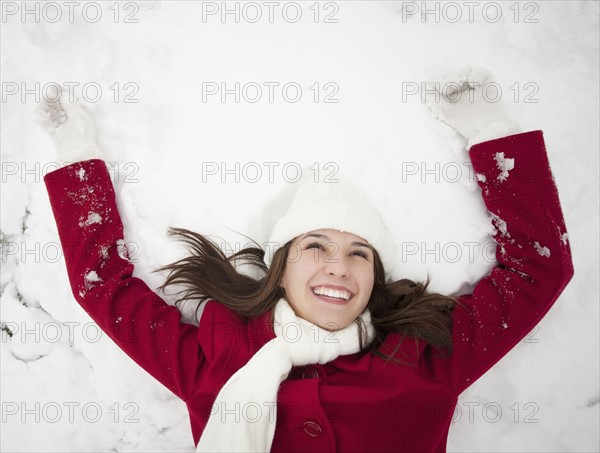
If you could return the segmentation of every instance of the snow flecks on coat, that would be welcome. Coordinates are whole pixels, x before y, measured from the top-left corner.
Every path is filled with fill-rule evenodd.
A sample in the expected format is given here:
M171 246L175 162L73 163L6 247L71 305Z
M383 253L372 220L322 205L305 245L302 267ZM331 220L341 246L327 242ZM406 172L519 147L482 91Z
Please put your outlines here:
M564 232L566 233L561 234L560 237L561 242L563 245L567 245L568 239L568 233Z
M507 179L509 175L509 171L514 169L514 158L505 158L504 152L499 152L495 154L495 159L498 169L502 172L496 178L501 182Z
M124 240L120 239L116 242L117 246L118 256L122 259L126 261L129 261L129 256L127 246Z
M153 330L157 328L157 325L160 329L161 328L164 326L164 322L161 320L157 322L151 322L150 325L150 329Z
M522 278L528 281L533 281L533 278L528 274L524 272L517 270L514 271Z
M104 260L107 260L109 256L108 250L109 252L109 247L105 245L104 245L100 247L99 254Z
M102 282L104 281L100 278L95 270L89 270L84 273L84 288L78 293L81 298L85 297L88 291L92 288L98 283Z
M80 181L88 180L87 179L85 169L81 168L77 171L77 175Z
M87 217L85 220L81 219L80 218L79 225L80 227L89 226L93 224L101 224L102 222L102 217L97 213L93 211L89 212Z
M534 246L538 254L545 257L550 257L550 251L547 247L543 246L540 245L539 242L535 241Z
M110 247L107 245L101 245L99 251L98 249L98 254L102 259L102 261L100 265L100 269L103 269L108 261L109 257L109 251Z
M487 179L485 175L481 173L475 173L475 178L476 176L477 181L479 181L483 183L485 183Z
M86 282L102 282L102 280L98 275L96 271L92 270L85 275L85 278Z
M83 205L87 203L89 199L89 196L90 192L85 188L86 189L82 189L75 191L68 192L68 196L78 204Z
M71 175L76 177L81 181L87 180L87 177L85 168L81 165L74 165L69 167L70 173Z
M510 237L510 235L507 230L507 223L497 215L493 213L490 213L491 219L492 219L492 223L494 227L494 231L491 234L495 236L499 231L501 235L503 237L511 238Z

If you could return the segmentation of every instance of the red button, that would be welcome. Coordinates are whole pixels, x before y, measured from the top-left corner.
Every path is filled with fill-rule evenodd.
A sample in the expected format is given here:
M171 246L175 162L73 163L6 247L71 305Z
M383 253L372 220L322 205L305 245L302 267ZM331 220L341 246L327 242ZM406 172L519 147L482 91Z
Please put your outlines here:
M308 379L319 378L319 374L317 370L316 369L311 367L308 367L304 369L302 376L304 379Z
M322 430L321 426L317 423L313 421L307 421L303 423L303 426L305 433L311 437L317 437L321 436L322 432Z

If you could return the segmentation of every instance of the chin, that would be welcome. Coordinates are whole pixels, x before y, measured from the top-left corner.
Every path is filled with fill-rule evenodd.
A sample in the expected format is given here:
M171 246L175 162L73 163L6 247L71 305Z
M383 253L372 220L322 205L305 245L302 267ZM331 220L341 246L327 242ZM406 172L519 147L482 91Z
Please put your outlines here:
M326 330L333 331L331 332L341 330L350 325L350 322L344 322L340 320L335 320L337 321L330 321L320 324L321 327Z

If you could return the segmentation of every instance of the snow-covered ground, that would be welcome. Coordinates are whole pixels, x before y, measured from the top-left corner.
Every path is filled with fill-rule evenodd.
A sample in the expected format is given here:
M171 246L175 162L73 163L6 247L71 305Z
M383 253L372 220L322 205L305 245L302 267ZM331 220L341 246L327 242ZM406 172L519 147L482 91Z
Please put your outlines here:
M488 67L495 76L489 98L501 91L501 100L524 130L543 130L567 225L576 275L550 312L530 335L461 397L450 432L448 451L599 451L598 174L599 127L598 56L599 3L595 1L501 2L176 2L2 2L2 7L2 200L1 351L2 451L169 451L193 443L185 406L122 353L96 326L72 298L42 175L54 168L55 152L48 136L33 122L33 108L52 82L74 87L96 119L98 140L112 166L118 201L137 274L155 289L165 276L150 272L182 255L181 247L166 237L167 226L179 226L225 238L235 250L248 242L238 231L263 243L282 203L280 195L290 193L299 168L304 176L322 179L338 172L360 182L398 241L397 273L418 280L431 273L434 289L450 293L467 290L494 265L490 224L464 150L465 140L432 117L421 99L423 83L467 65Z

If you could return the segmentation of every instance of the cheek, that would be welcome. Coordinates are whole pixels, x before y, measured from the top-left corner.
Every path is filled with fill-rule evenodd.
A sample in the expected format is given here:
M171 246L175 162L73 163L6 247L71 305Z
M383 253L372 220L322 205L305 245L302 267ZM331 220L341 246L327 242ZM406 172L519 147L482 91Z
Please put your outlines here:
M366 269L360 280L360 284L363 289L364 296L369 299L373 289L375 280L373 271L369 268L370 269Z
M284 290L288 290L289 289L289 285L290 277L291 272L289 263L286 263L286 266L282 275L280 283L280 287L284 289Z
M288 293L292 292L298 286L302 279L302 268L298 262L288 262L282 276L281 285Z

